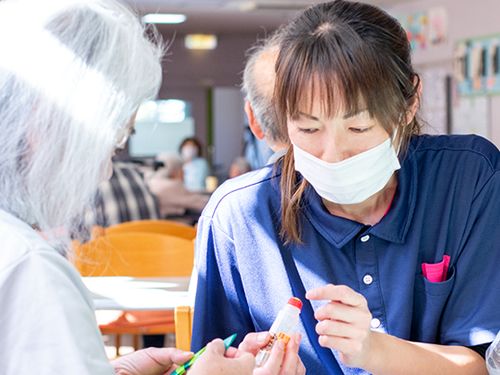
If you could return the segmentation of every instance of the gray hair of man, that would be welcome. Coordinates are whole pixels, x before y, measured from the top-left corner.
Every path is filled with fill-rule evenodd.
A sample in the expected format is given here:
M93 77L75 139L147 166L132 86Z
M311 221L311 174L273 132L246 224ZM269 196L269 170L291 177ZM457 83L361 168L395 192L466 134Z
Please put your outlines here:
M232 166L235 166L238 175L240 175L251 171L252 169L251 165L250 164L244 156L241 156L236 158L233 162Z
M247 57L248 56L243 74L242 90L245 94L245 100L249 101L256 118L259 123L268 143L272 146L276 143L286 144L287 140L287 136L279 132L273 119L273 100L272 98L274 87L268 87L266 91L258 81L258 74L255 70L256 64L263 55L269 53L274 49L278 49L280 38L279 30L268 38L259 41L246 52ZM274 69L274 64L270 69Z
M105 180L116 145L128 135L131 120L141 103L156 96L160 87L162 74L161 61L164 51L154 31L148 32L134 14L116 0L5 0L0 2L0 139L2 154L0 162L0 208L45 232L54 246L60 249L69 241L69 235L57 239L51 229L77 222L83 226L82 212L95 195L98 184ZM18 26L22 18L23 27Z
M163 162L164 166L158 169L152 177L165 178L172 178L173 176L180 175L183 169L183 163L180 155L174 152L170 152L166 151L161 153L156 156L156 160Z

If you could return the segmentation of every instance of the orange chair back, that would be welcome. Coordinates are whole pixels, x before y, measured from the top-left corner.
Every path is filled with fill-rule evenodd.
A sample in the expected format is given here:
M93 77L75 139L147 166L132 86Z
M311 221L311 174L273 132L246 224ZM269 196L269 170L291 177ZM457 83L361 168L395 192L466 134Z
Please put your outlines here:
M169 220L139 220L137 221L132 221L120 223L116 225L108 227L104 230L107 234L111 234L127 232L147 232L172 235L187 239L194 240L196 236L196 228L185 224Z
M190 350L191 343L192 329L194 310L193 306L177 306L175 309L175 325L176 347L181 350L188 351Z
M154 233L128 232L130 233L112 233L99 236L87 243L77 246L75 250L75 266L83 276L120 276L143 277L189 277L192 271L194 258L194 241L176 236Z

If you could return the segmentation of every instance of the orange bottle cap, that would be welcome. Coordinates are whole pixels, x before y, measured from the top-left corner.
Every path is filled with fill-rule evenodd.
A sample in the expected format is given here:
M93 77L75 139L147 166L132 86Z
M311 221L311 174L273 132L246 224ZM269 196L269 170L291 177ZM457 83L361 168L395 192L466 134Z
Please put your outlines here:
M303 304L299 298L293 297L292 299L291 297L287 303L298 308L299 310L301 309Z

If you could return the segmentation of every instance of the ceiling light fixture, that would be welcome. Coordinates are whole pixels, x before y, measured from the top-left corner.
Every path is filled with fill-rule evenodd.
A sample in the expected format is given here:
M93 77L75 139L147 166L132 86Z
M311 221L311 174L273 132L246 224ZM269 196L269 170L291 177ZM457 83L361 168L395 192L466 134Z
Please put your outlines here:
M214 50L217 46L217 35L208 34L210 35L204 34L189 34L185 36L185 44L186 48L190 49L203 50Z
M178 24L183 22L186 21L186 16L182 14L147 14L142 18L145 23L164 24Z

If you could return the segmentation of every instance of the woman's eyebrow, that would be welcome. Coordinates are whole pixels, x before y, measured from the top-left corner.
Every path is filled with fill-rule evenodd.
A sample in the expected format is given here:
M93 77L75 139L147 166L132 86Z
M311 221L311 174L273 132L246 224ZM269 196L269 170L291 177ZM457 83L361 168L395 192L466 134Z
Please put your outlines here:
M300 111L299 110L298 114L307 118L315 121L319 121L319 118L316 117L305 113Z
M363 112L367 111L367 109L361 109L353 113L348 113L343 116L344 121L345 120L355 117L357 117L363 114Z

